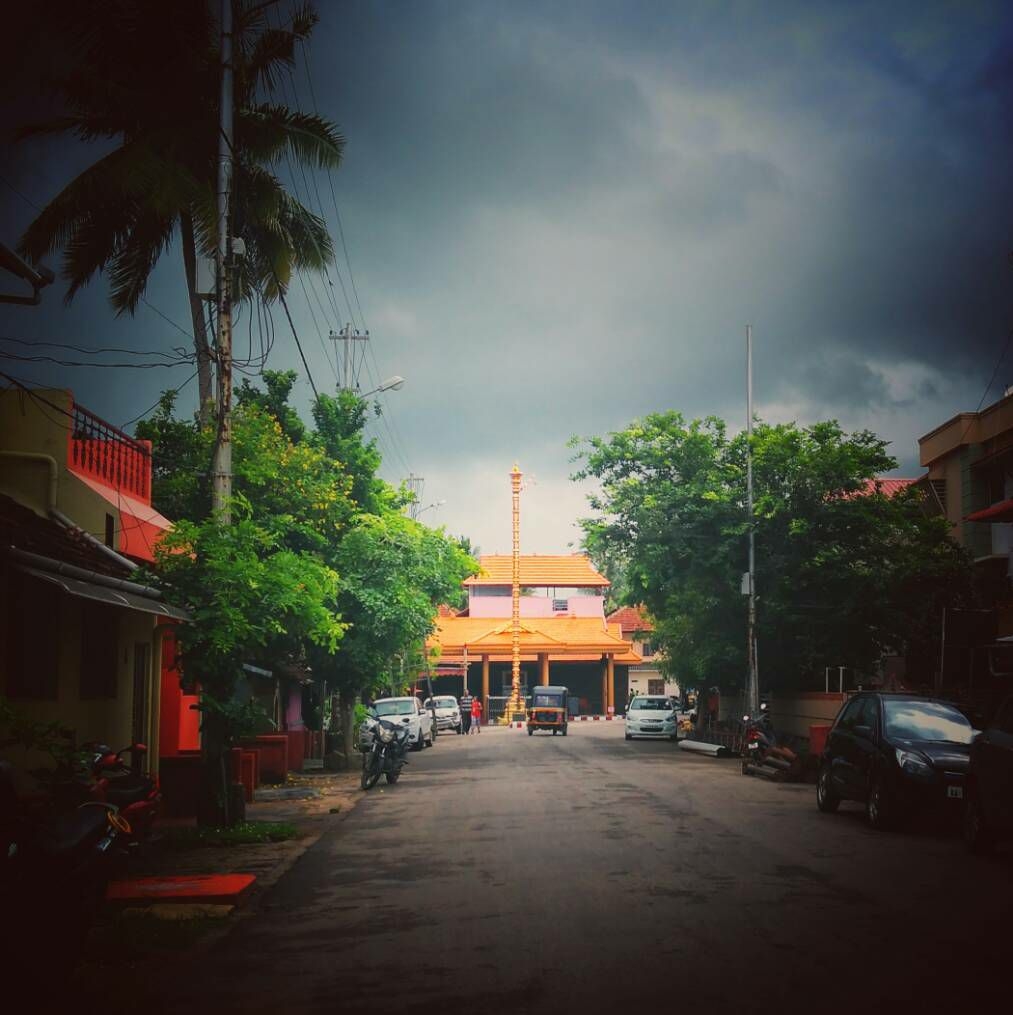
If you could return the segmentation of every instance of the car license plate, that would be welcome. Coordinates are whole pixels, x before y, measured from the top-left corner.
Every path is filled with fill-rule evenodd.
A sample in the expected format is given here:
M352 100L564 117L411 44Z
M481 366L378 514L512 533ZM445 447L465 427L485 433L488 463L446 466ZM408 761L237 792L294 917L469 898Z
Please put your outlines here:
M963 798L963 787L959 786L947 786L947 798Z

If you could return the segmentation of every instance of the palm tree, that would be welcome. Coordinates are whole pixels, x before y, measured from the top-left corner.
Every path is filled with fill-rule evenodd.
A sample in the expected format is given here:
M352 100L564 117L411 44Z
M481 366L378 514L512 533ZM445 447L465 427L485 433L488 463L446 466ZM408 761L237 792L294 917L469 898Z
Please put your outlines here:
M118 314L135 312L157 260L179 236L195 345L201 409L205 419L212 399L211 348L197 280L198 256L213 257L217 247L215 192L218 142L220 67L217 23L210 0L175 0L170 6L143 0L61 0L53 14L54 29L66 37L75 57L72 68L51 84L68 113L21 129L19 138L68 132L87 142L105 142L111 149L55 196L26 230L18 249L36 262L61 247L68 302L97 273L108 272L111 302ZM246 253L235 269L233 292L237 300L278 298L298 269L322 270L334 257L325 223L285 190L274 169L280 160L321 168L339 166L345 139L328 120L269 101L283 74L294 66L296 46L308 38L318 19L311 3L296 8L287 22L272 23L277 1L234 0L235 110L232 234L245 240Z

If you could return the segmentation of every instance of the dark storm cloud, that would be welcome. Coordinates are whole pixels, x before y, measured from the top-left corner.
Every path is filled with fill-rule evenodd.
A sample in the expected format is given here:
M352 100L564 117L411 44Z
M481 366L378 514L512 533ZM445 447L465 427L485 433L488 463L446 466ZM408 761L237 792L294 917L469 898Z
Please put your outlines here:
M540 480L527 494L530 549L563 549L583 495L567 483L566 437L618 428L644 412L674 407L690 415L714 412L742 422L743 326L756 325L758 412L771 419L833 417L884 433L907 471L916 471L916 437L953 413L976 406L1010 328L1013 233L1013 22L1004 4L806 4L619 2L324 3L310 54L316 101L349 137L345 165L334 179L376 358L373 374L402 373L409 384L386 400L388 419L377 423L391 478L422 472L429 500L448 500L433 516L490 549L506 547L496 510L514 457ZM147 308L133 322L111 320L100 279L65 312L53 296L32 318L0 311L0 325L27 333L179 344L181 336ZM50 146L0 159L34 201L45 201L82 161L81 151ZM118 421L153 402L163 378L72 375L83 396ZM295 290L291 303L318 385L334 384L312 318L335 316ZM176 251L152 282L151 302L186 322ZM12 198L1 221L8 233L32 214ZM287 335L276 344L276 366L299 366ZM301 73L295 82L302 105L309 105L309 82ZM992 397L1013 370L1000 367Z

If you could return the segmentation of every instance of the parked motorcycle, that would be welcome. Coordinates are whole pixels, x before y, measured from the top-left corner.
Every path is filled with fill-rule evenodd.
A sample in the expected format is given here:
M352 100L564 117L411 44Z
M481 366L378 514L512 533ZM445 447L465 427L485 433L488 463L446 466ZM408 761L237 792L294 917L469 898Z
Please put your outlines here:
M122 816L131 825L133 841L143 841L150 836L161 798L158 777L142 772L140 763L147 752L147 746L137 742L114 753L106 744L88 743L81 748L88 753L94 786L93 792L96 799L116 806ZM124 761L123 754L130 754L132 760L129 765Z
M743 715L743 741L745 752L742 762L742 774L747 775L757 774L775 780L787 780L800 774L801 760L797 754L789 748L780 744L773 726L766 704L760 705L760 714L754 717Z
M130 833L129 825L112 804L90 801L68 811L53 810L47 801L26 802L17 794L12 765L0 761L0 911L8 915L0 924L0 955L25 983L33 983L33 990L59 985L72 971L81 954L85 938L103 902L109 880L124 865Z
M372 788L383 774L388 784L396 783L404 765L408 764L407 755L409 728L401 724L395 724L371 712L362 728L360 746L363 753L361 784L363 791Z

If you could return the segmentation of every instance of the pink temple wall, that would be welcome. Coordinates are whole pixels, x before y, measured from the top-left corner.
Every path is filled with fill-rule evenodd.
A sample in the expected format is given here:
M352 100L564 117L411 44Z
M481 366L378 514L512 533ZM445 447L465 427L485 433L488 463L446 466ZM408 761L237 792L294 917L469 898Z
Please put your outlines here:
M547 617L573 615L579 617L604 618L604 598L600 596L578 595L568 597L566 611L559 613L553 612L553 599L542 596L522 596L520 602L520 613L522 617ZM469 594L469 616L487 618L509 618L511 614L511 596L485 596Z

